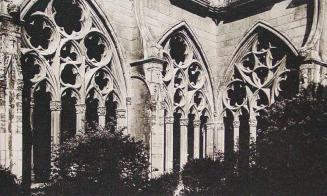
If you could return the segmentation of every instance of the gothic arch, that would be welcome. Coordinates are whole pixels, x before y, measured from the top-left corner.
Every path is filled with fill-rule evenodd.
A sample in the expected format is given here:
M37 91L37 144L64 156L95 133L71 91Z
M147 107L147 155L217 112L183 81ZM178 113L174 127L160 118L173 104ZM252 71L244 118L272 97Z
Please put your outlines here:
M209 67L204 53L194 34L186 22L181 22L168 31L158 42L163 48L162 54L165 61L162 72L165 96L165 101L171 104L173 113L170 117L168 111L165 114L165 134L166 142L165 153L168 169L179 170L188 160L213 155L213 129L208 130L207 125L213 122L212 118L204 120L203 113L207 113L214 114L215 104L213 88L211 80ZM212 142L205 141L201 138L211 138ZM206 151L203 149L210 149Z
M298 50L289 38L263 20L259 20L258 22L249 29L238 44L234 52L230 61L230 63L225 73L227 77L225 78L225 82L230 80L233 67L236 61L237 62L241 57L242 59L242 54L245 52L241 50L246 50L246 46L251 42L251 37L259 31L262 30L268 32L272 34L282 41L289 49L295 56L299 56L299 52Z
M76 132L84 129L84 119L93 125L98 124L104 127L109 120L113 126L123 128L126 123L126 116L121 114L126 111L127 86L125 66L117 40L107 18L93 0L70 0L66 1L54 0L27 1L23 2L21 18L23 22L22 41L22 65L26 90L30 93L31 103L25 103L27 107L31 107L30 117L35 119L33 109L39 110L39 108L34 108L33 103L35 92L39 95L36 101L37 107L45 107L45 111L51 114L45 118L39 115L41 120L45 120L47 125L51 125L50 145L58 144L64 138L63 133L70 131L69 137L73 137ZM37 161L49 164L49 157L37 157ZM43 102L40 96L50 94L50 99ZM33 167L38 166L43 173L47 169L35 162ZM34 131L41 132L45 127L35 127ZM34 139L32 146L39 144ZM37 113L42 114L41 110Z
M128 78L129 80L128 72L128 68L126 67L127 63L125 62L124 53L122 48L118 40L117 34L115 30L111 24L109 18L95 0L80 0L77 2L81 2L89 7L90 7L91 15L96 18L94 22L101 27L101 31L105 32L109 36L107 36L112 43L114 55L116 62L120 65L116 67L121 70L119 70L114 74L119 74L120 80L122 85L120 90L124 93L123 97L128 97ZM26 16L34 7L40 0L25 0L20 4L21 12L20 17L23 22L25 22ZM126 100L122 100L125 106L125 103Z
M207 98L209 101L210 109L212 110L211 113L214 113L215 109L214 91L213 90L211 72L205 53L195 35L188 24L184 21L174 26L166 32L162 38L158 42L163 48L163 56L166 61L163 72L163 79L166 83L170 81L175 80L174 76L177 77L181 77L182 82L190 81L189 85L194 89L200 90L200 88L197 88L190 80L192 76L184 71L185 72L181 71L184 70L190 66L195 69L200 69L206 79L198 82L202 83L198 85L206 86L206 88L201 90L206 92ZM187 53L190 53L190 55L186 55L185 62L179 65L176 63L176 59L166 50L171 50L168 48L169 42L174 35L180 37L187 46ZM169 86L166 87L168 94L171 94ZM191 102L187 101L186 107L190 107ZM175 65L177 69L171 69ZM170 102L175 102L172 98ZM194 70L195 72L198 70ZM180 72L180 76L178 75Z
M229 66L226 72L226 79L224 82L224 87L221 92L222 115L225 126L225 132L226 148L233 146L235 148L238 142L244 144L242 137L249 141L249 133L251 138L255 139L256 135L257 127L260 122L258 118L262 112L269 108L275 102L284 98L290 98L298 93L299 79L299 72L298 51L294 46L287 38L264 22L260 21L249 30L247 34L242 40L236 50ZM243 133L248 131L248 136ZM227 141L233 141L232 145ZM227 152L233 149L226 149Z

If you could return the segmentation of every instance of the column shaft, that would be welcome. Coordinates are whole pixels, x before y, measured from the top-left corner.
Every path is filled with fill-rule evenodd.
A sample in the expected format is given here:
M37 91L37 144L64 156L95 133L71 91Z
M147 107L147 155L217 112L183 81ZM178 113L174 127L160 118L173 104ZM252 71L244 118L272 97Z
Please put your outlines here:
M86 105L84 104L78 104L80 105L76 105L76 133L79 134L77 133L82 133L85 127L84 126L85 119Z
M234 138L234 151L238 151L239 141L239 133L240 125L240 121L235 121L233 122Z
M217 151L221 152L222 153L226 152L225 151L225 134L224 123L222 122L218 122L216 125L215 129L216 135L216 143Z
M209 122L206 126L207 132L207 156L211 158L213 158L214 154L214 128L213 124L209 124Z
M199 121L194 121L194 159L198 159L200 155L200 131L201 133L200 124L201 122Z
M251 119L249 120L250 134L250 142L253 141L251 142L256 142L257 134L257 120L255 119Z
M119 130L124 129L128 128L127 127L126 120L126 110L124 109L117 109L117 113L116 117L117 121L117 129ZM125 131L127 130L123 130Z
M58 101L53 101L50 103L51 117L51 129L52 145L56 145L60 144L60 121L61 103Z
M98 111L99 123L98 121L99 125L99 126L104 127L105 127L106 123L105 121L106 113L106 107L98 107Z
M181 127L180 128L180 167L183 168L183 166L187 163L188 153L188 119L182 119L180 122Z

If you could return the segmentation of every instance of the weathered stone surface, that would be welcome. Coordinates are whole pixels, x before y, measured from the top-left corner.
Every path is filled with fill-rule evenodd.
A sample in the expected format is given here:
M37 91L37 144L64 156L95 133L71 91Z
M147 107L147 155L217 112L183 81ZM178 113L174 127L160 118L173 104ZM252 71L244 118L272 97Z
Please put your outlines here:
M285 92L279 86L291 69L296 70L300 78L293 89L305 88L311 83L326 85L326 39L325 0L301 1L272 1L247 8L228 8L226 1L219 0L205 1L197 1L205 10L198 11L187 4L196 1L154 0L85 0L67 1L67 7L76 11L71 16L67 16L67 10L59 10L55 13L49 9L57 4L40 4L41 0L29 1L14 1L0 0L0 164L11 167L18 176L22 176L22 165L25 160L33 160L30 152L23 152L26 140L23 133L45 129L36 124L38 120L50 125L51 131L51 143L58 143L63 132L70 130L83 130L85 119L97 120L103 127L107 122L145 142L150 148L151 168L155 176L183 166L190 157L213 157L216 152L237 149L236 141L242 139L240 133L246 126L251 137L256 138L256 130L260 123L256 118L262 109L270 105ZM21 10L21 23L12 17ZM38 168L37 163L31 161L26 168ZM60 116L69 116L70 123L65 122ZM231 137L232 144L224 144L227 137ZM34 116L41 111L45 113L43 117ZM37 98L40 93L44 95L44 99ZM59 20L62 16L68 20ZM38 107L48 107L42 110ZM294 73L291 78L297 77Z

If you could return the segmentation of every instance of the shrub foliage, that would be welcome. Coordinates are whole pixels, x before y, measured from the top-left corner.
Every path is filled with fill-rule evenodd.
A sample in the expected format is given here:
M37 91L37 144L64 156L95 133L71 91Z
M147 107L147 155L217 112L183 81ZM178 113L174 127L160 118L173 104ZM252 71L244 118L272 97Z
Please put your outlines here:
M324 187L327 180L327 99L315 98L309 95L301 95L291 100L285 100L274 104L266 115L264 115L262 121L265 128L259 131L258 135L257 148L256 167L265 178L265 190L270 191L265 194L284 195L326 195L327 193Z
M181 174L183 183L185 190L184 190L186 194L195 194L216 195L222 191L224 183L225 172L223 163L222 159L213 160L208 158L204 159L195 159L190 161L185 165Z
M144 188L148 179L148 158L146 146L140 141L136 141L131 136L124 135L122 131L116 131L98 127L93 129L89 129L86 133L80 134L73 138L63 142L58 148L54 154L53 159L54 167L52 172L53 176L53 182L50 186L45 188L47 195L132 195L136 194Z

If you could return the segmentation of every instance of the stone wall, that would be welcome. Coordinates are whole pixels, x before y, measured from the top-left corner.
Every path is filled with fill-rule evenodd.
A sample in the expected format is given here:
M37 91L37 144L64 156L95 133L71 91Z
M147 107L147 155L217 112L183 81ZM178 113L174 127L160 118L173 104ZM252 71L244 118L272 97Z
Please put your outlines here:
M326 4L324 0L276 0L261 6L254 6L250 9L227 9L225 13L218 13L214 16L203 14L200 8L195 7L191 10L175 4L176 0L84 0L93 5L93 15L102 17L103 22L112 38L113 48L117 53L118 65L123 67L116 72L120 79L124 78L127 88L122 101L124 105L121 109L127 109L127 114L122 110L120 125L125 126L127 121L128 133L144 141L151 147L150 152L153 168L159 169L158 173L162 173L164 161L168 169L172 167L172 157L164 158L164 153L173 150L163 146L171 143L167 138L173 135L164 136L162 131L165 121L169 122L168 130L172 131L172 114L166 120L164 116L164 107L163 83L160 72L165 62L162 52L162 47L159 42L164 40L175 26L182 25L186 28L192 40L197 47L195 52L200 53L201 61L206 67L212 84L207 85L213 88L207 91L214 106L211 122L208 126L214 139L208 144L210 149L224 149L223 123L216 118L222 113L221 102L221 90L226 83L226 76L232 60L241 42L255 25L263 24L277 32L292 44L296 51L300 53L305 61L300 64L305 64L304 70L304 80L311 80L320 81L321 74L326 72L322 66L327 64L315 57L316 53L326 57L325 40L327 30L323 30L323 37L319 38L324 25L322 20L323 16L319 11ZM6 64L1 61L0 102L0 163L9 166L13 164L18 167L13 169L20 177L21 169L22 132L21 123L22 114L20 101L21 88L16 85L9 85L15 78L14 72L9 75L5 75ZM4 21L0 23L1 39L9 42L15 40L19 43L20 35L15 31L5 28L14 21L10 19L8 24ZM7 7L9 0L0 0L1 16L9 16ZM24 6L32 2L15 0L15 5L21 5L21 9L26 12ZM21 52L17 49L9 51L18 57ZM0 50L0 55L8 54L2 46ZM217 6L220 1L215 0L212 5ZM19 30L20 24L14 24ZM184 4L188 4L188 0L184 0ZM183 159L187 158L186 151ZM9 155L10 159L3 158ZM321 46L318 42L321 38ZM11 45L6 43L6 47Z

